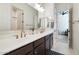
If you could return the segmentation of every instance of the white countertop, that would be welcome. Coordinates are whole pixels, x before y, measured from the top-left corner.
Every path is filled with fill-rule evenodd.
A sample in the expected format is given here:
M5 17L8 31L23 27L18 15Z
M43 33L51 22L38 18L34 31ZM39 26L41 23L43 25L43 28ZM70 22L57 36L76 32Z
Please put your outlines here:
M42 33L35 34L31 35L26 35L26 37L18 39L14 38L16 37L12 37L5 39L0 39L0 55L5 54L11 51L21 47L34 41L40 38L50 34L53 33L53 29L48 29L46 30Z

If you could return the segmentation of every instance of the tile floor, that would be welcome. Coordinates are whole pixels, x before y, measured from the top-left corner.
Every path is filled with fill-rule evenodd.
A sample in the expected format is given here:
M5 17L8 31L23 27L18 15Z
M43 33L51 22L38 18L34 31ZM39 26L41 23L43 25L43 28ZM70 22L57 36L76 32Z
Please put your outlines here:
M68 38L65 36L55 34L53 37L55 38L53 39L54 43L53 46L51 50L54 51L67 55L74 55L74 53L73 49L70 49L68 45L69 45L68 42Z

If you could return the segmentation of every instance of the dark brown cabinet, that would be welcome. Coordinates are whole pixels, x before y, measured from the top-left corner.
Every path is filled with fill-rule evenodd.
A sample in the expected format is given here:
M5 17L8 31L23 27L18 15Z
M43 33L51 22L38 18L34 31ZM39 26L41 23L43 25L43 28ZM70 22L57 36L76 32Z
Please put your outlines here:
M45 44L46 48L45 46L46 52L47 55L50 49L50 45L49 36L46 36L45 39Z
M45 50L44 43L42 43L42 44L38 46L38 47L34 49L34 54L37 55L45 55Z
M34 42L34 55L44 55L45 53L45 47L44 38L45 37L41 38L38 40Z
M48 55L50 50L51 50L51 49L53 45L53 34L49 34L51 35L47 35L45 38L45 42L46 48L45 46L46 51L46 55Z
M34 44L34 48L38 47L40 44L44 43L44 38L45 37L41 38L35 41Z
M51 34L50 36L49 34L50 42L50 50L52 48L53 44L53 34Z
M30 52L24 55L33 55L33 51Z
M27 45L19 48L9 53L6 54L10 55L24 55L28 54L33 51L33 44L31 43Z
M29 44L19 48L10 52L4 55L48 55L51 48L52 48L53 44L53 34L49 34L51 35L48 35L37 40L33 42L29 43Z

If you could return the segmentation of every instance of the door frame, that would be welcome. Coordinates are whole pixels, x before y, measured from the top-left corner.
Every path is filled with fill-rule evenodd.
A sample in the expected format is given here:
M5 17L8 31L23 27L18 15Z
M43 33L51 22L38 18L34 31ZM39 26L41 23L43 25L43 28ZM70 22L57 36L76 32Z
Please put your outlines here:
M72 19L73 13L73 9L71 7L69 10L69 33L68 31L69 37L68 35L69 39L68 37L69 41L69 48L73 48L73 17Z
M69 11L69 23L70 31L67 33L69 34L68 37L68 42L69 40L68 44L69 48L73 48L73 8L70 8ZM58 22L57 18L58 20L57 15L56 13L56 34L57 32L56 36L57 36L59 32L58 31Z

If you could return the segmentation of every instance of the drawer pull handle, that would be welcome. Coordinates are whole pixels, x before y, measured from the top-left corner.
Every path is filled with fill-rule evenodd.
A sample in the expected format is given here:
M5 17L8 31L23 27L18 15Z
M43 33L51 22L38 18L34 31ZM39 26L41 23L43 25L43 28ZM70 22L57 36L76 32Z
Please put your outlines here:
M35 51L35 54L37 54L37 51Z

